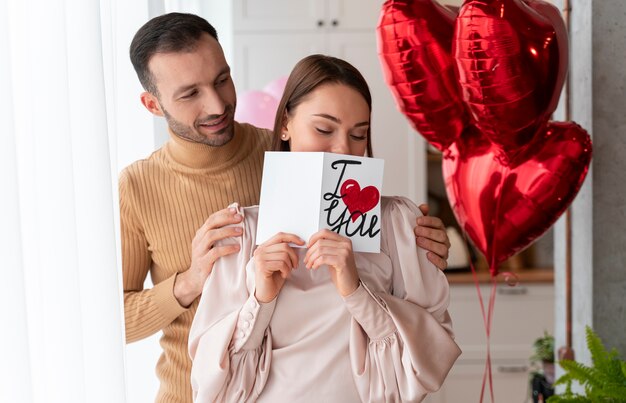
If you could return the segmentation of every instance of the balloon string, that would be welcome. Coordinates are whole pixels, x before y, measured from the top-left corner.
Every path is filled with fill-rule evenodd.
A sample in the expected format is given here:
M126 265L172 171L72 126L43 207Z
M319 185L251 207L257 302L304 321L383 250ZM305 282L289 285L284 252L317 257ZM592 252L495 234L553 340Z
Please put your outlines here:
M490 337L497 285L496 275L497 276L496 252L498 249L497 240L498 220L502 197L503 185L505 179L510 171L507 165L503 170L500 180L500 184L497 189L501 194L497 197L495 213L496 220L492 237L489 260L489 267L491 287L487 312L485 310L483 299L475 269L472 263L470 262L474 279L475 286L477 290L486 333L486 358L480 397L480 403L483 402L486 384L488 380L491 403L495 401L494 397L490 345Z
M493 383L490 346L490 337L493 315L495 304L495 300L497 285L497 281L495 276L491 276L491 287L487 312L486 313L476 269L472 261L470 259L470 265L476 290L478 295L479 303L486 333L486 355L485 368L482 381L480 399L479 403L483 402L486 384L489 383L489 390L491 402L494 403ZM492 272L492 268L490 268L490 272Z
M497 237L499 226L498 218L500 213L501 202L503 197L503 187L505 179L509 176L510 172L508 165L500 167L501 173L499 186L495 191L494 196L496 200L495 212L494 217L495 217L491 242L491 248L487 248L487 252L489 261L489 270L492 277L497 276L497 268L496 257L498 249L498 237ZM500 195L496 195L498 191Z
M496 295L497 285L496 277L492 275L491 279L492 285L490 296L489 306L488 311L488 328L486 329L487 337L487 356L486 361L488 365L489 382L491 402L494 403L493 379L492 378L491 353L490 355L490 336L492 325L493 319L493 315L495 304L495 299Z

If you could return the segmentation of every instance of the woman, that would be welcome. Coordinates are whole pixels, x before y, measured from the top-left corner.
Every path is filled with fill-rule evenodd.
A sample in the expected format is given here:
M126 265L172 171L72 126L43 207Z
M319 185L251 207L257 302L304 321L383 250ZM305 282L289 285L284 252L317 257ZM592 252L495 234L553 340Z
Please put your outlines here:
M408 199L382 197L381 254L353 252L349 240L331 231L322 230L306 241L306 248L293 248L289 244L305 245L305 241L292 234L279 234L254 249L258 207L239 208L244 218L242 239L231 239L241 243L240 253L220 259L206 283L201 300L190 332L189 349L193 361L192 384L197 402L232 401L292 402L296 401L353 402L398 402L421 401L428 393L438 389L460 352L454 341L448 312L448 285L444 274L429 262L423 249L417 248L412 235L412 224L421 213ZM344 60L314 54L299 62L290 75L275 120L276 149L287 151L324 151L358 156L371 155L370 126L371 97L366 82L358 71Z

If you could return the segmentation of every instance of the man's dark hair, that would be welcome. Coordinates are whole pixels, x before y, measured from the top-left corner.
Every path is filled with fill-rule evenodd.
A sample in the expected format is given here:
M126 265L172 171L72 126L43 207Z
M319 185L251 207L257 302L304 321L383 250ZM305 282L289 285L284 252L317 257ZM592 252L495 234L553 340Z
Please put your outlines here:
M156 53L183 52L193 51L198 41L205 32L218 41L217 32L213 26L206 20L196 15L183 13L170 13L153 18L141 27L134 36L130 46L130 58L140 82L145 90L157 96L158 94L154 78L149 69L148 64L151 57Z

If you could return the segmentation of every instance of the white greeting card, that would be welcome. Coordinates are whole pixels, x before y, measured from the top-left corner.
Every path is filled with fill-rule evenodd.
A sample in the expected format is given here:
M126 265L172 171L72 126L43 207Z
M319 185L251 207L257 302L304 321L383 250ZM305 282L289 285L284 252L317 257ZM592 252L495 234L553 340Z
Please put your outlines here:
M306 241L317 231L327 228L351 239L354 251L379 253L380 249L380 231L381 225L380 194L383 179L384 161L379 159L320 152L265 152L265 158L261 191L256 242L261 244L279 232L293 233Z

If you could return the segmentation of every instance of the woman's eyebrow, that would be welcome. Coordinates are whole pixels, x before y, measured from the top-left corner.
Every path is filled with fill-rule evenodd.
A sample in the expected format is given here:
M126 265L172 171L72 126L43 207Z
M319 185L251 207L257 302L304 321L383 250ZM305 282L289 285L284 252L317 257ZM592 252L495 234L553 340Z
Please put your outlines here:
M337 123L341 123L341 120L331 115L323 113L319 114L314 114L311 116L316 116L328 119L332 121Z
M341 124L341 120L331 115L323 113L319 114L313 114L312 116L322 117L323 118L328 119L334 122ZM369 121L364 121L354 125L353 127L356 127L369 126Z

